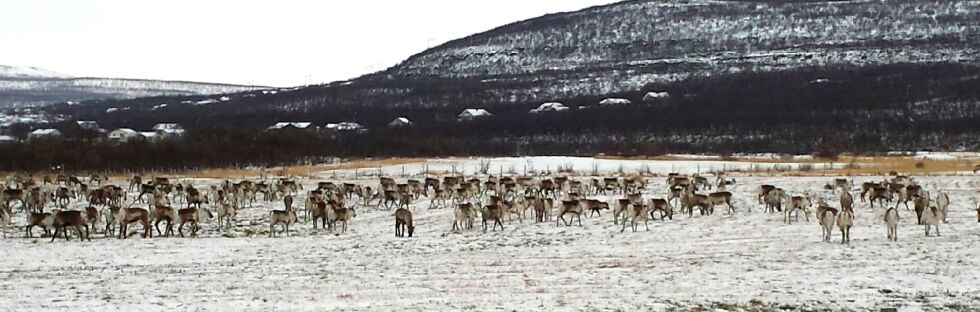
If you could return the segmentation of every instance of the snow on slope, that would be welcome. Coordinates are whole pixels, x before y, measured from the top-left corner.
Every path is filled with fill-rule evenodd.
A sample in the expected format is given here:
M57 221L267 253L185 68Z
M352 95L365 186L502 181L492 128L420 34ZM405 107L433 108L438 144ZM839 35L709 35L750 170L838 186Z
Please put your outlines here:
M0 239L6 265L0 267L0 286L5 310L63 309L109 311L138 309L161 310L303 310L387 311L400 310L453 311L462 310L663 310L674 307L686 310L698 305L715 308L755 305L763 310L828 308L865 311L885 307L899 307L901 311L980 306L980 248L980 236L972 206L980 188L980 175L917 177L926 190L948 190L953 200L948 225L942 225L942 237L925 237L912 212L900 208L899 242L887 242L880 208L871 209L858 202L852 244L820 243L820 230L813 220L784 225L779 215L765 215L753 197L754 188L761 183L775 184L797 194L807 190L818 192L829 177L738 177L739 183L732 188L737 215L689 216L677 214L673 220L650 222L650 231L622 232L608 214L583 219L583 227L505 222L505 230L485 234L479 229L450 234L452 211L448 209L427 210L428 199L413 203L417 228L414 239L397 239L393 236L391 212L361 207L346 234L335 236L304 223L293 227L292 237L268 238L267 210L283 204L260 202L242 212L234 228L222 234L214 224L205 225L203 238L104 239L98 233L91 242L48 242L44 239L23 239L23 229L7 230L8 239ZM663 196L664 180L654 177L646 195ZM199 184L215 184L218 180L184 180ZM375 176L357 182L375 186ZM14 222L20 225L24 217L17 213ZM858 177L859 182L883 177ZM316 182L304 181L308 191ZM297 196L298 207L306 198ZM41 301L37 289L45 290Z
M71 76L66 75L44 69L33 67L18 66L0 65L0 77L15 78L70 78Z

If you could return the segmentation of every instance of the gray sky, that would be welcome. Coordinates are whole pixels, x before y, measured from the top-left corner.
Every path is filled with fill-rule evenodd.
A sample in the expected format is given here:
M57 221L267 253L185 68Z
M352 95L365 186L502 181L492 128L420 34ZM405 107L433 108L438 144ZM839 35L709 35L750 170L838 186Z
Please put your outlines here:
M576 10L590 6L615 2L611 0L504 0L484 1L462 0L321 0L315 1L285 0L269 1L225 0L0 0L0 64L38 67L74 76L88 76L202 81L279 86L287 86L343 80L391 66L431 46L509 23L550 13Z

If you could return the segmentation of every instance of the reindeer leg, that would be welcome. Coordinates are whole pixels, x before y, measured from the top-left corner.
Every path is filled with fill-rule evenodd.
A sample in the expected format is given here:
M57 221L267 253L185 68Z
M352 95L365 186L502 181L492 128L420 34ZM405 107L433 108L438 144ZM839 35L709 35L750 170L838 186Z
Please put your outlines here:
M48 242L54 242L55 238L56 238L58 233L59 233L59 228L56 227L55 230L54 235L52 235L52 239Z

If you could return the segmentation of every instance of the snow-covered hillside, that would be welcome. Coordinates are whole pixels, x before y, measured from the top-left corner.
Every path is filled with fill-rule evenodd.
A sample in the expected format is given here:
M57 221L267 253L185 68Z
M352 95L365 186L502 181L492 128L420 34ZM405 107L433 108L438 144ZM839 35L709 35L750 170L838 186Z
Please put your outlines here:
M0 65L0 108L34 106L70 101L75 102L100 99L122 99L168 95L199 95L233 93L257 89L261 87L196 82L84 77L73 77L40 68Z
M18 66L0 65L0 78L70 78L70 76L44 69L34 67Z

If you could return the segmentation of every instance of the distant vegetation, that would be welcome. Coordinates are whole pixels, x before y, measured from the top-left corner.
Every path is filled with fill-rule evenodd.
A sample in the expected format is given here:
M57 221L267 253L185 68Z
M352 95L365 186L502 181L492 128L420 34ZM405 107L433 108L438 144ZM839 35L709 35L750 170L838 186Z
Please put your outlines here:
M643 92L614 94L635 101L632 105L599 108L596 103L604 97L585 96L562 101L573 108L568 112L529 114L530 105L490 106L494 117L462 123L451 118L465 107L490 105L473 100L442 108L389 108L347 106L328 111L282 113L260 119L243 112L233 112L215 103L210 114L227 114L222 118L189 114L177 121L190 125L187 138L155 144L138 143L115 145L67 139L40 143L23 143L0 146L0 170L45 168L53 164L65 163L75 168L124 169L215 167L252 164L269 165L316 161L322 157L436 156L482 155L594 155L600 153L629 156L674 153L727 153L746 152L815 153L829 157L841 152L880 153L895 150L980 150L980 87L980 66L949 64L909 64L859 68L843 67L802 68L779 72L734 74L721 77L694 78L657 88L673 94L670 98L653 102L642 102ZM338 120L354 115L371 129L368 133L330 136L298 131L278 133L263 131L267 119L317 121ZM102 120L103 127L150 122L135 115L131 118ZM401 128L384 127L395 115L411 117L416 126Z

